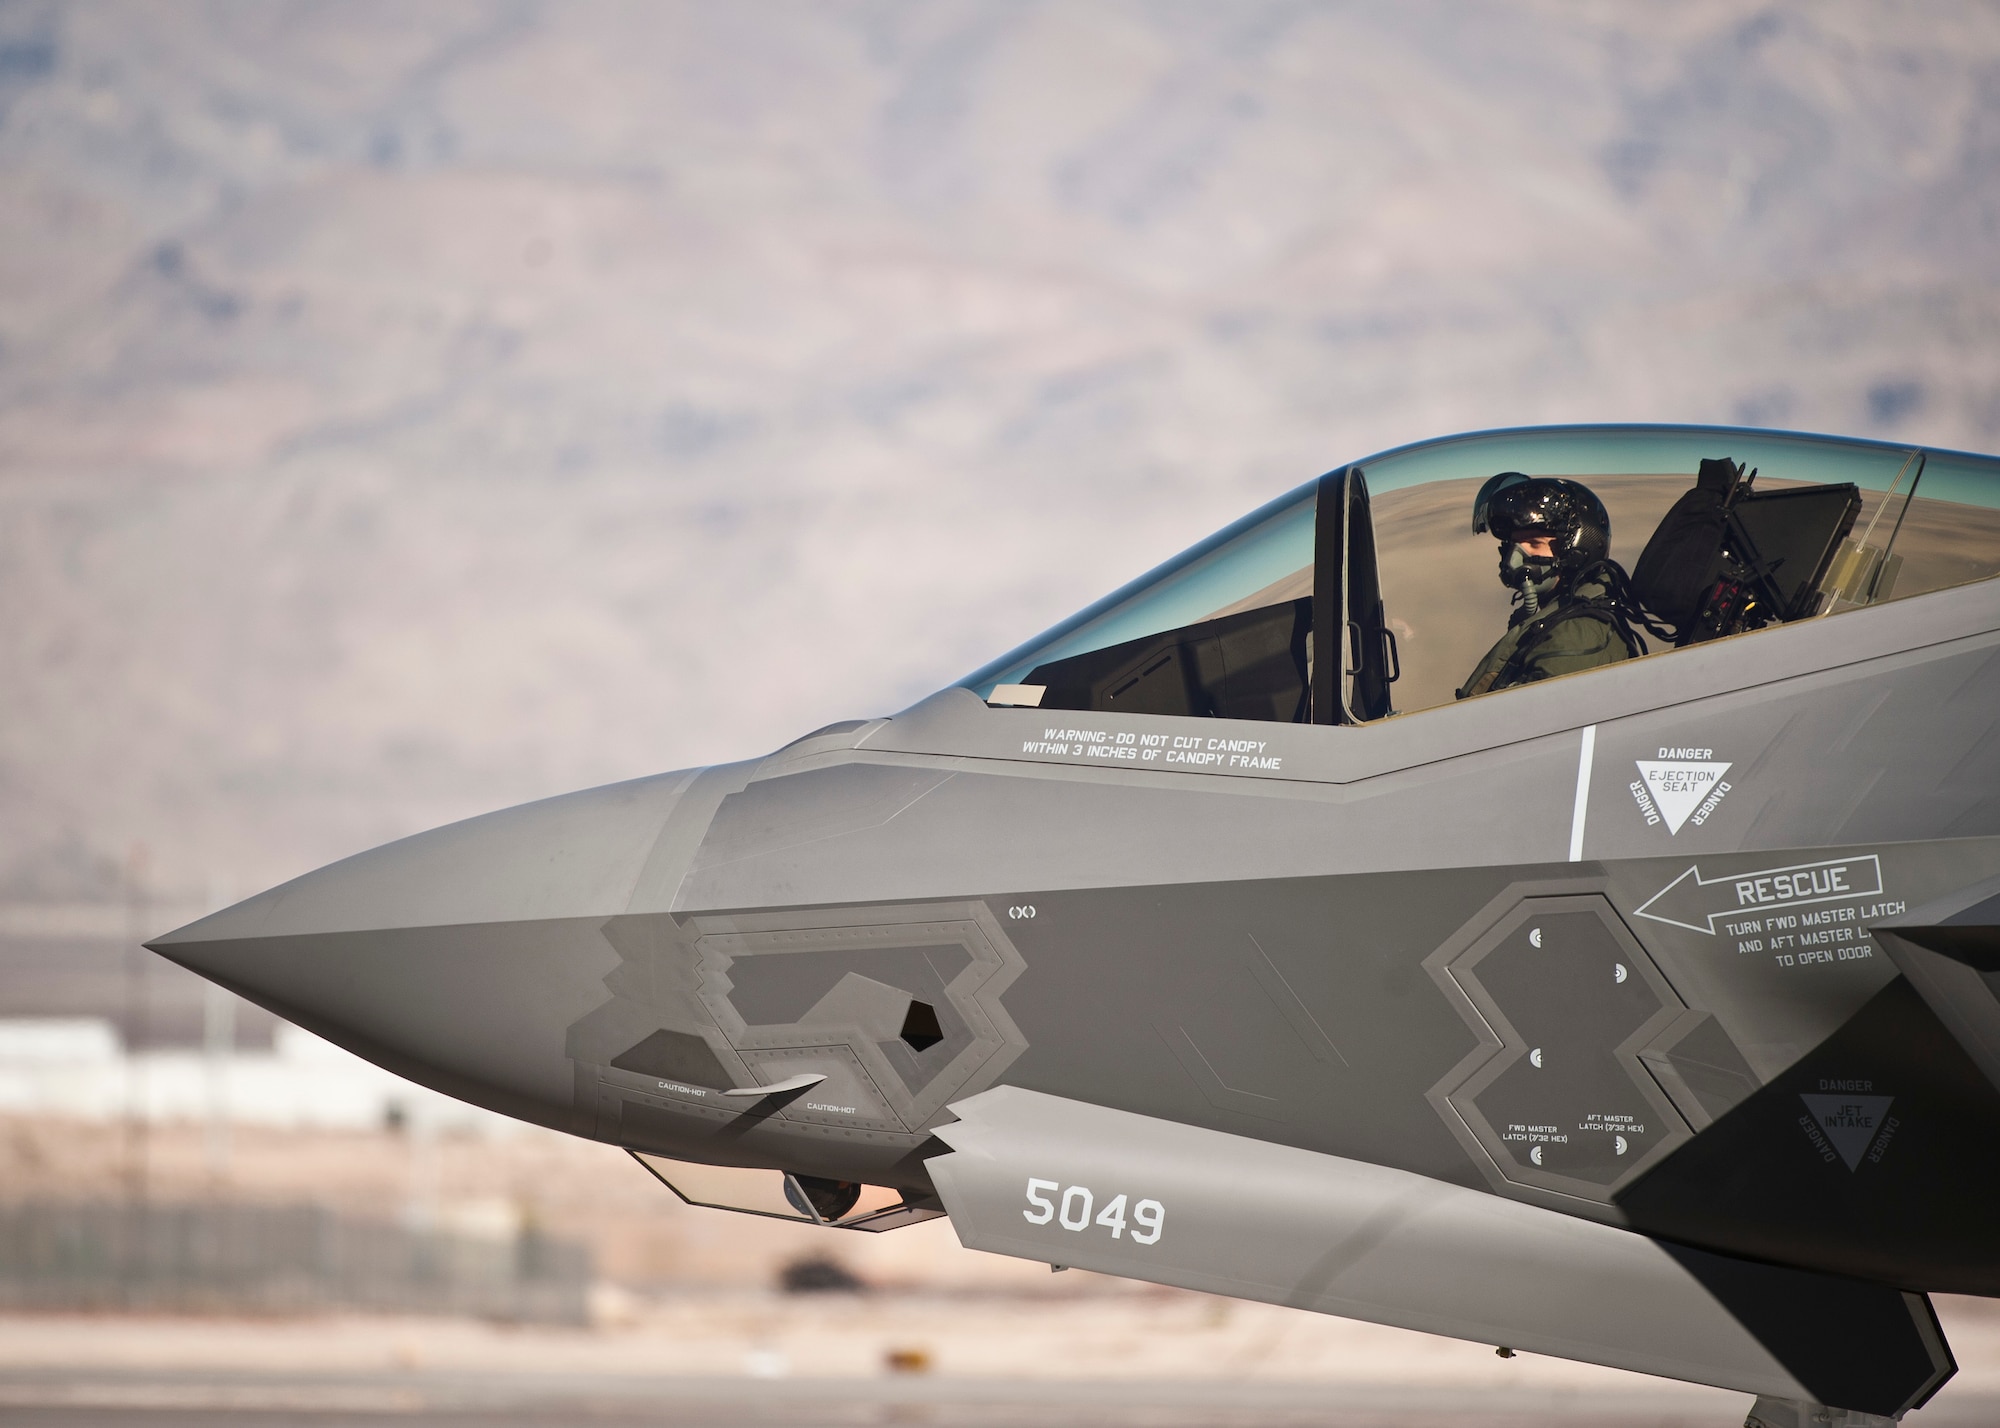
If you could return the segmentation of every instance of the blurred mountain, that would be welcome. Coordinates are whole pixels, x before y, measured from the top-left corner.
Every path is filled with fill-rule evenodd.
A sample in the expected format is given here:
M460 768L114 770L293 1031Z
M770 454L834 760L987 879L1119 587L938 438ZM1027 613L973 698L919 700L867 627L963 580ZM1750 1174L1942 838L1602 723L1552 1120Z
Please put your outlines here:
M2000 7L1992 3L1576 5L794 0L790 3L109 3L0 4L0 839L0 884L17 896L72 896L146 844L157 884L249 891L365 845L508 802L678 766L752 756L824 721L898 709L1269 496L1345 459L1450 429L1544 421L1665 419L1793 426L1993 450L2000 441Z

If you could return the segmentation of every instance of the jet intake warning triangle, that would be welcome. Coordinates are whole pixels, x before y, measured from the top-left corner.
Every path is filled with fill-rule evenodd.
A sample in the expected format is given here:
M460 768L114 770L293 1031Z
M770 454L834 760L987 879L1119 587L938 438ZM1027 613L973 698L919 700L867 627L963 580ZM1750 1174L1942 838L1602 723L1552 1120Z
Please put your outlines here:
M1827 1139L1852 1171L1858 1168L1859 1161L1879 1133L1893 1099L1889 1096L1804 1094L1802 1099Z
M1731 766L1731 762L1705 762L1634 760L1644 780L1646 790L1672 833L1676 833Z

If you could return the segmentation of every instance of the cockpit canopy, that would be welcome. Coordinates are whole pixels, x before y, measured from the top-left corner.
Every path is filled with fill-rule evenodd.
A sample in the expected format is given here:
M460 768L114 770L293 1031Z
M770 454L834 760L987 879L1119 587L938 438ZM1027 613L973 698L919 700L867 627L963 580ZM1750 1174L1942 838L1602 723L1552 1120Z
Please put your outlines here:
M1588 485L1610 513L1612 560L1636 573L1649 653L1832 614L2000 575L2000 459L1858 441L1725 428L1617 426L1511 430L1460 436L1404 447L1328 473L1250 514L962 681L990 704L1332 724L1361 723L1448 703L1508 624L1516 595L1498 579L1495 538L1473 532L1474 496L1498 472L1565 478Z

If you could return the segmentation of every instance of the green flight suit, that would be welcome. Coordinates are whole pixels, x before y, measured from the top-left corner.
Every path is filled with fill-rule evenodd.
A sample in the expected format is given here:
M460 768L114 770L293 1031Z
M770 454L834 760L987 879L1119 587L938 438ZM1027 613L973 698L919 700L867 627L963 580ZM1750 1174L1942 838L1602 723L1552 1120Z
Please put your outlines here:
M1600 582L1587 581L1572 592L1564 593L1532 620L1523 608L1517 608L1506 632L1486 654L1457 693L1459 699L1601 666L1631 657L1634 651L1628 647L1610 611L1610 590Z

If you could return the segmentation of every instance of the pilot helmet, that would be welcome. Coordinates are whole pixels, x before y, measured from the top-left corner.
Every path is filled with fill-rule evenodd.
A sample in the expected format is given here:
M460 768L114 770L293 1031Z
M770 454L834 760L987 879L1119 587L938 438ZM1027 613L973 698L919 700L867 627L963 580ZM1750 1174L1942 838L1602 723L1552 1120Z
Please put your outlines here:
M1475 533L1490 533L1502 543L1501 580L1516 590L1532 584L1545 594L1567 576L1607 558L1610 544L1610 520L1602 501L1583 484L1565 479L1531 477L1519 472L1503 472L1484 483L1475 499L1473 526ZM1514 541L1517 533L1547 533L1553 550L1550 557L1527 556Z

